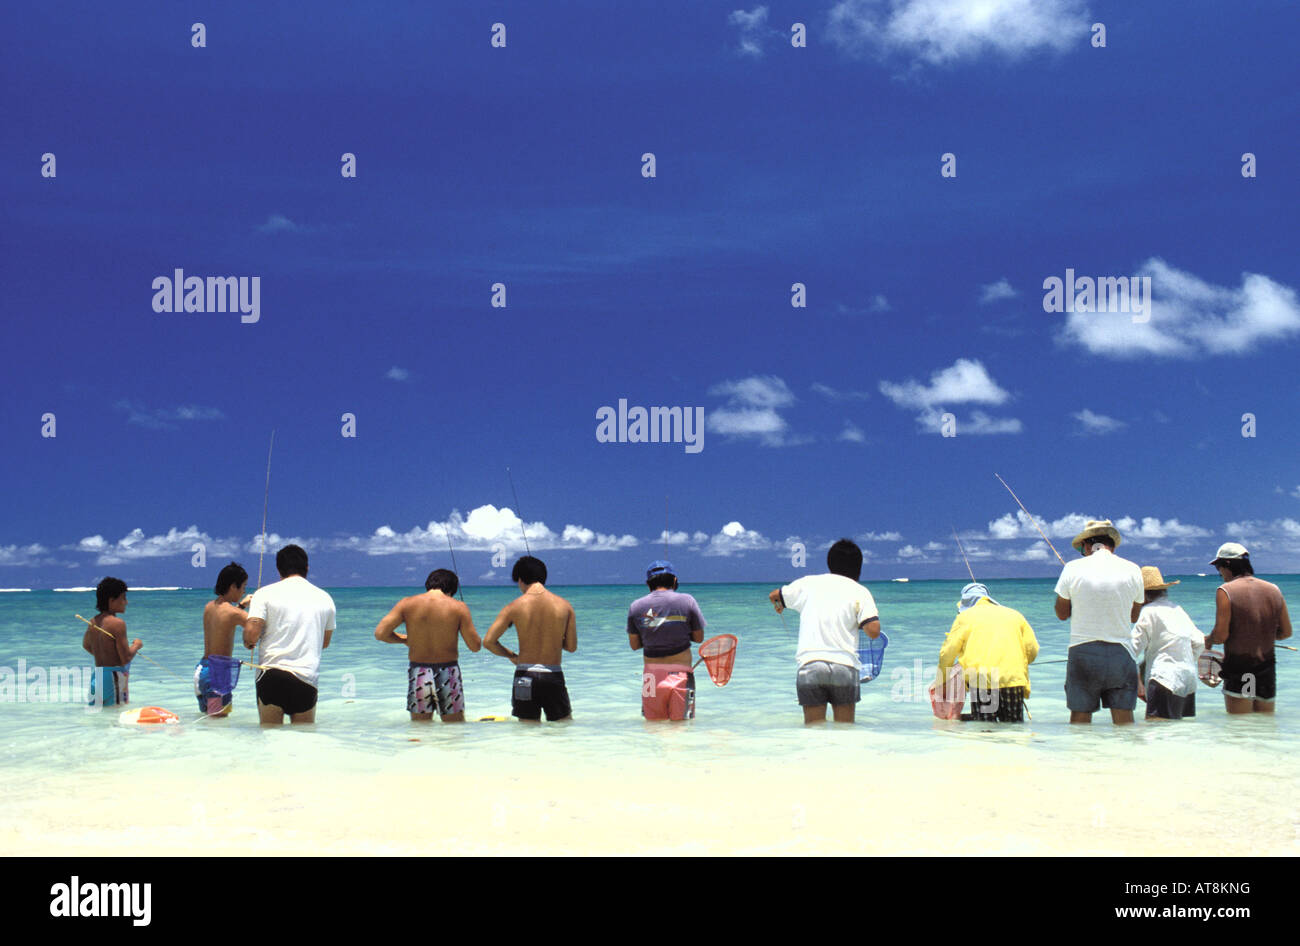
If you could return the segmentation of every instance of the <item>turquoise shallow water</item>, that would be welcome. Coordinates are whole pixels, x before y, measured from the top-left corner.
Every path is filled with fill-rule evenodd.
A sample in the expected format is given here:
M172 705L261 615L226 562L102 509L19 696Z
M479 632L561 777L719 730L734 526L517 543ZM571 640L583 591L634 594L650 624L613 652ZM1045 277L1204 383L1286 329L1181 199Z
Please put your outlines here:
M962 582L872 583L890 644L881 678L864 686L855 727L829 727L816 743L805 733L794 695L796 614L787 612L785 625L765 601L769 585L744 584L683 586L699 600L711 633L734 633L741 639L734 676L726 689L715 688L699 668L698 719L686 725L646 724L639 713L640 655L628 649L624 623L627 605L644 586L555 587L575 604L580 650L564 659L576 719L572 726L531 728L509 723L432 728L411 725L405 712L405 649L373 640L373 627L396 599L412 589L330 588L338 609L338 628L321 664L319 718L310 740L295 744L292 754L324 769L353 766L417 748L413 735L475 755L517 752L524 746L561 745L575 759L611 764L623 757L691 748L698 758L796 760L817 745L911 755L953 750L958 744L1011 743L1087 771L1089 753L1118 739L1169 752L1241 751L1244 765L1290 755L1300 744L1293 697L1300 685L1300 653L1279 650L1279 712L1275 718L1227 719L1219 691L1201 687L1196 720L1162 727L1142 725L1116 735L1102 713L1089 733L1068 726L1063 694L1064 663L1043 663L1033 671L1032 723L993 733L933 719L925 693ZM187 725L160 740L116 724L117 712L87 712L80 702L1 702L0 764L10 775L64 773L111 762L116 770L208 755L219 744L240 762L238 751L261 744L249 674L239 684L232 719L201 720L189 680L201 645L200 616L207 591L132 591L124 618L156 664L137 658L131 674L132 706L159 705L181 714ZM77 613L94 614L93 592L0 593L0 668L84 667ZM990 582L993 596L1024 613L1039 635L1042 662L1065 657L1068 627L1053 616L1051 579ZM512 667L505 659L461 651L469 717L508 713ZM1174 590L1174 597L1206 631L1212 624L1215 579L1190 577ZM481 633L515 590L503 587L464 589ZM1275 578L1291 601L1300 596L1300 578Z

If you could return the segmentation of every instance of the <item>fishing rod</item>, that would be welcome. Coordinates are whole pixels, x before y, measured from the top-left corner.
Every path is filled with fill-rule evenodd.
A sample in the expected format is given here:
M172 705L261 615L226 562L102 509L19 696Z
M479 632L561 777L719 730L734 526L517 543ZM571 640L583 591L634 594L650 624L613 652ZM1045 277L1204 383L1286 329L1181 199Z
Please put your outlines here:
M525 524L520 507L511 472L509 467L507 467L507 473L515 503L516 511L519 515L521 526L521 532L523 536L526 552L531 557L531 551L527 537Z
M976 582L974 574L961 542L954 527L952 527L952 533L961 553L971 579L972 583Z
M275 430L273 429L268 450L268 459L267 463L263 513L259 559L257 589L260 590L262 584L263 562L266 546L266 532L267 514L269 499L269 489L271 465L271 458L274 444Z
M1011 494L1013 498L1029 518L1063 566L1066 564L1064 560L1060 554L1052 544L1036 520L1019 499L1009 485L996 472L995 475L1004 486Z
M448 545L453 567L453 571L458 575L458 593L460 598L464 603L463 591L460 587L458 567L455 560L454 551L448 527L444 524L443 526Z

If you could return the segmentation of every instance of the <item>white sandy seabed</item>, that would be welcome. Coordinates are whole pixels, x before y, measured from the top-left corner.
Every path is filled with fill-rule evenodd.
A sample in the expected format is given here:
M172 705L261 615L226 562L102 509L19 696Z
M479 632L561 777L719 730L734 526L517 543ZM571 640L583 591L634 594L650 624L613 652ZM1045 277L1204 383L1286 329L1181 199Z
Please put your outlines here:
M1041 752L1030 734L941 736L941 751L873 753L860 736L833 731L791 733L788 750L764 758L711 753L727 736L647 738L645 755L623 752L617 763L567 739L523 739L512 721L507 751L467 751L440 727L411 727L398 735L403 751L331 745L324 754L311 733L280 731L200 753L161 753L129 774L106 762L66 772L44 770L0 773L6 804L0 816L0 853L8 855L654 855L1292 855L1300 853L1300 808L1292 800L1300 769L1295 757L1210 742L1192 752L1183 740L1172 746L1139 741L1101 725L1071 752Z

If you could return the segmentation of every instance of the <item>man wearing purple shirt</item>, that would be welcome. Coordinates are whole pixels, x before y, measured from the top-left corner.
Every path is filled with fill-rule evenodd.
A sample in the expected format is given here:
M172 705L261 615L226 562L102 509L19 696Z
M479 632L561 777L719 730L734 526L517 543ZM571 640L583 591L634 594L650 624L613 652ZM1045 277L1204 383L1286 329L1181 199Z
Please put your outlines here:
M660 560L650 564L645 579L651 592L630 605L627 623L630 645L633 650L644 649L642 704L644 718L654 720L681 720L694 718L695 690L691 644L702 642L705 623L697 603L692 596L677 591L678 584L674 569L670 562Z

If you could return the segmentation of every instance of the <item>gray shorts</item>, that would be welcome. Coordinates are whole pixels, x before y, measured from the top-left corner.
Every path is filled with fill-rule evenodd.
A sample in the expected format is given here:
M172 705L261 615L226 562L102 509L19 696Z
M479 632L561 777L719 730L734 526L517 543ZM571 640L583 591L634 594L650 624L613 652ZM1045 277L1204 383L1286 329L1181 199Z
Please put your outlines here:
M1101 707L1114 710L1134 710L1137 702L1138 675L1136 664L1128 648L1121 644L1098 641L1090 641L1069 648L1065 684L1068 709L1072 712L1094 713Z
M853 704L860 701L860 685L858 672L851 666L820 661L812 661L800 667L797 675L796 688L799 705L807 707L823 706L828 703L834 706Z

